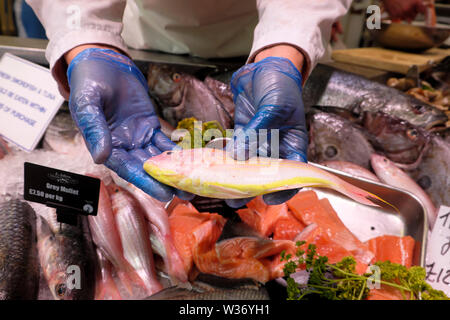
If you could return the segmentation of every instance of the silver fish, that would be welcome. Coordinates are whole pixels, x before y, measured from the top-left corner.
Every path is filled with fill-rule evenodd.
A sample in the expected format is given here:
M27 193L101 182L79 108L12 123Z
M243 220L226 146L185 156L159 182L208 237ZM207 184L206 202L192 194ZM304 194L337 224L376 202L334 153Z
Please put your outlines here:
M39 267L36 246L36 217L32 208L25 202L18 200L13 200L0 204L0 300L28 300L37 299L39 282Z
M44 136L43 143L44 149L51 150L61 154L69 154L74 152L79 144L84 143L81 137L80 132L72 118L70 113L64 112L58 112L55 116L49 125Z
M194 117L203 122L217 120L224 129L232 128L234 105L230 96L231 93L227 85L210 78L204 81L198 79L192 75L179 72L170 66L157 64L150 64L148 74L148 83L151 96L155 99L163 118L169 122L172 126L176 127L178 122L185 118Z
M308 160L319 163L320 162L332 160L335 161L345 161L352 162L367 169L370 169L370 155L375 151L369 142L367 137L362 130L350 121L334 114L322 113L316 113L310 117L309 121L310 125L309 132Z
M55 222L49 222L44 218L40 216L37 222L38 248L40 263L42 270L54 299L59 300L90 300L94 298L95 290L96 260L92 243L86 233L87 220L80 216L80 226L73 226L62 224L57 228ZM72 275L79 275L81 278L72 277ZM49 208L52 212L55 209Z
M305 85L303 92L305 108L307 110L314 106L336 106L350 111L356 115L362 115L364 111L372 112L376 112L380 111L392 117L406 121L414 126L430 130L443 126L447 120L445 113L417 99L398 90L376 82L355 74L339 70L329 66L319 64L312 72Z
M146 223L142 209L130 193L126 190L116 185L108 185L110 192L112 207L115 217L116 223L123 249L123 254L128 263L133 267L145 286L148 295L154 294L162 289L162 285L158 280L155 271L155 266L149 238L149 232L147 223Z
M420 164L416 169L407 172L420 186L424 190L429 194L434 204L438 209L440 205L450 206L450 142L443 139L438 136L433 136Z
M252 280L240 279L226 279L210 275L200 274L194 282L192 283L190 288L176 287L170 287L163 290L158 293L146 298L146 300L269 300L269 295L266 289L262 286L257 284Z

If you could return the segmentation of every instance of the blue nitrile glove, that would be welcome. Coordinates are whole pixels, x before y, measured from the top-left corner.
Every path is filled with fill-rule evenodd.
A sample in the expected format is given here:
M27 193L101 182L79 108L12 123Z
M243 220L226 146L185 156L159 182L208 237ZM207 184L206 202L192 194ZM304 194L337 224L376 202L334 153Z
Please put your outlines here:
M190 199L191 195L174 189L151 178L143 169L143 162L151 157L173 148L175 144L161 132L159 121L149 96L146 79L140 71L128 57L112 50L92 48L81 52L70 63L67 73L70 89L69 107L74 121L80 129L95 163L103 163L121 177L135 185L152 196L162 201L169 201L174 194L184 199Z
M258 150L259 156L264 149L266 155L270 155L270 149L267 153L267 145L260 144L238 137L248 136L251 129L258 131L260 129L279 129L279 157L303 162L307 162L307 148L308 140L302 95L302 75L289 59L274 57L268 57L256 63L245 65L233 74L231 81L231 87L234 97L235 107L235 130L233 143L227 144L228 152L232 153L235 158L239 155L240 150L245 150L245 157L254 156L251 150ZM264 195L263 199L268 204L279 204L288 200L298 192L297 189L277 192ZM227 204L232 207L240 207L252 199L226 200Z

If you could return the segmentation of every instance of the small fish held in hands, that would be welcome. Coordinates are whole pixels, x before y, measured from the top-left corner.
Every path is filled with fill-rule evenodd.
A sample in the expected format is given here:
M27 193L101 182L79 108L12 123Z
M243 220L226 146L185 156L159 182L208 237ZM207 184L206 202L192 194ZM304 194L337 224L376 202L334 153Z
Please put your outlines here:
M306 187L321 187L333 189L360 203L373 206L378 206L373 200L377 199L383 202L379 197L350 184L330 173L308 164L291 160L259 157L251 158L245 161L237 161L230 157L222 150L205 148L198 149L167 151L144 162L144 170L155 179L170 186L202 196L223 199L233 199L253 197L277 191Z

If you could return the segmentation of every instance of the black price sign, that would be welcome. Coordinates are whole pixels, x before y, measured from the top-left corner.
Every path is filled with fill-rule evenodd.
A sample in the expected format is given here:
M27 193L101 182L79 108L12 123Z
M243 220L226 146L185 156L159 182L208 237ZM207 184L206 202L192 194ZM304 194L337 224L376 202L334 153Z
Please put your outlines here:
M58 221L71 224L77 224L77 215L97 215L100 186L100 179L47 167L31 163L25 162L24 167L24 200L41 203L57 209Z

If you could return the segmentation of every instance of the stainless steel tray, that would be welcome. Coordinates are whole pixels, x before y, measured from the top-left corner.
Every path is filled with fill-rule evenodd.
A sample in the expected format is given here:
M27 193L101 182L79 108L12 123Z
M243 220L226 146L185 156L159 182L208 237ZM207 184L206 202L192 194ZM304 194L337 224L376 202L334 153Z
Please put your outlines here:
M365 241L371 238L382 235L411 236L416 242L413 259L413 265L425 266L426 247L428 227L426 212L422 204L415 196L408 192L384 184L353 176L344 172L333 169L310 162L311 164L336 175L346 181L367 191L375 194L396 207L399 211L398 213L388 205L381 207L371 207L360 204L330 189L314 188L320 199L325 197L328 199L342 221L361 241Z

